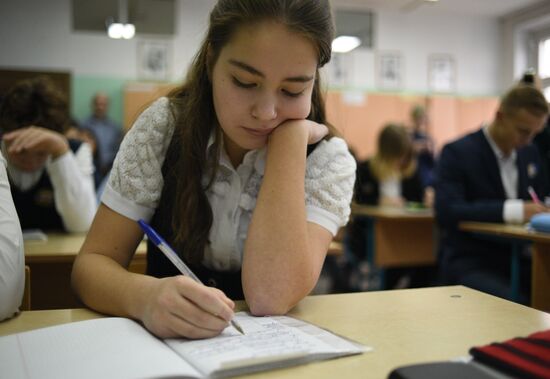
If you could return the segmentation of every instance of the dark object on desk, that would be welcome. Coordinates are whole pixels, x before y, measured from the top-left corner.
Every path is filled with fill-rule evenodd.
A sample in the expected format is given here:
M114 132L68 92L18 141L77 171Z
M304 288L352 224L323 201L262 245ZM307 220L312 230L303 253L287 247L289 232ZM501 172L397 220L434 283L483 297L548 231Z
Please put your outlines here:
M438 362L405 366L394 369L390 374L388 379L495 379L496 377L472 365L461 362L452 362Z
M532 334L525 338L515 338L499 343L494 343L480 347L474 347L469 351L476 361L497 369L506 374L524 378L550 379L550 330Z

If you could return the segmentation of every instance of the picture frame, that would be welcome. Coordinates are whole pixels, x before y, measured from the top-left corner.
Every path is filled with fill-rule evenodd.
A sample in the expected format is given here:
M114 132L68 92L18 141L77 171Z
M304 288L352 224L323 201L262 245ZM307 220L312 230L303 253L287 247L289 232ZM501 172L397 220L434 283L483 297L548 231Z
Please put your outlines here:
M402 88L403 82L403 59L401 53L393 51L394 52L389 51L385 52L378 52L377 69L378 87L382 89L391 90L397 90Z
M329 82L331 87L338 88L344 88L350 85L352 81L353 67L353 59L349 53L334 53L330 62L328 66L329 72Z
M165 81L169 80L170 72L170 60L171 56L170 45L167 41L154 41L144 40L138 42L138 79L143 80Z
M428 87L431 91L441 93L453 93L456 89L456 64L452 55L448 54L433 54L428 57Z

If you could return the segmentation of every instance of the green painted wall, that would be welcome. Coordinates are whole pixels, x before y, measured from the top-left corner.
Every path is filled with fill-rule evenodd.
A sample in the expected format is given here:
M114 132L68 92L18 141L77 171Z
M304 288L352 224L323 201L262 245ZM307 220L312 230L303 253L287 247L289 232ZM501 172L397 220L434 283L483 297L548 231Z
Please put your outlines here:
M71 114L79 121L86 119L91 113L91 100L95 93L99 91L107 93L110 99L109 117L121 125L123 120L123 90L125 83L129 80L119 78L96 76L81 76L73 75L71 92L72 96L71 103Z

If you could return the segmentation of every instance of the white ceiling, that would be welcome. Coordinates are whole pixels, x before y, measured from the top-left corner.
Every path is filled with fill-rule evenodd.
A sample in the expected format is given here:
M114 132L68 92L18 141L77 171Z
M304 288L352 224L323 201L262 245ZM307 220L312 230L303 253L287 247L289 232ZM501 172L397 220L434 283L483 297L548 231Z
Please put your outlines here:
M550 0L440 0L436 3L432 3L421 0L332 0L333 7L344 7L381 9L408 12L419 11L423 9L431 9L446 12L477 15L491 17L499 17L529 6L536 3L545 2Z

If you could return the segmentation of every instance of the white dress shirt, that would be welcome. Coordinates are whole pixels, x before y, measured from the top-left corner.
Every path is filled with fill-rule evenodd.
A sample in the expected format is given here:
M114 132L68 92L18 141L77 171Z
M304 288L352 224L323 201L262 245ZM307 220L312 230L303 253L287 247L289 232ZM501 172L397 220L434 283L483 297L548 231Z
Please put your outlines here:
M501 180L504 188L507 199L504 203L503 210L503 218L506 223L520 223L524 222L523 200L518 199L518 171L516 162L517 158L517 154L515 150L509 155L507 157L498 146L489 134L488 127L484 127L483 131L497 159L499 167Z
M391 198L398 198L402 197L401 179L396 175L392 175L379 183L380 198L386 197Z
M18 217L14 206L6 170L6 162L0 151L0 320L11 317L15 313L16 313L21 302L24 289L24 248L21 230Z
M126 136L116 157L108 183L100 200L112 210L133 220L143 219L147 221L151 219L158 205L164 183L162 168L167 149L172 137L175 125L168 98L161 98L154 103L140 116ZM266 147L247 152L240 166L235 169L225 153L221 155L216 176L212 185L206 192L214 216L204 257L204 266L219 271L234 271L241 268L242 256L250 222L264 174ZM344 140L334 137L327 141L321 141L314 151L307 158L305 177L305 201L307 221L318 224L335 235L339 227L345 225L350 215L350 206L355 178L356 165ZM203 185L208 184L209 174L203 176ZM211 138L207 151L211 153Z
M61 217L66 231L71 232L84 232L89 229L97 208L97 204L93 176L94 169L91 149L88 143L82 143L75 153L70 150L54 160L48 158L44 168L31 173L22 172L8 162L8 171L13 185L20 190L24 191L33 187L41 177L43 170L46 170L53 187L55 208Z

